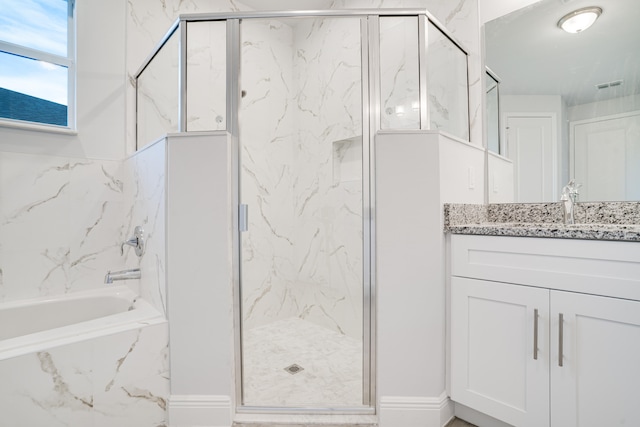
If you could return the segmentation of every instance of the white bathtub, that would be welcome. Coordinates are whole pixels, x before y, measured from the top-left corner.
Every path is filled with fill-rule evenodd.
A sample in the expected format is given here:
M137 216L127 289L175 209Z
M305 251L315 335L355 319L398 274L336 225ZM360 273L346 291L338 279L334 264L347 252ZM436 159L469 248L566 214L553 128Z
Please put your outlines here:
M99 289L60 296L2 303L0 307L0 425L44 427L65 425L95 427L109 426L128 427L153 427L166 424L166 404L169 394L168 345L168 324L162 313L143 299L139 299L125 286L105 286Z
M52 297L45 297L0 304L0 360L45 350L50 348L159 323L164 322L164 316L148 302L139 298L126 286L106 286L102 288Z

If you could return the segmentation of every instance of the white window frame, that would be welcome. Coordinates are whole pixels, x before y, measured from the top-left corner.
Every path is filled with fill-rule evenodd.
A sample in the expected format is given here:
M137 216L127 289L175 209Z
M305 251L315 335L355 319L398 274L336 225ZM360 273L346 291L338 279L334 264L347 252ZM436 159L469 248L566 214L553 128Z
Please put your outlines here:
M2 117L0 117L0 126L24 128L25 129L75 134L76 128L76 38L75 11L75 0L67 0L68 7L67 12L67 56L58 55L42 51L28 47L7 42L0 40L0 51L24 57L30 59L44 61L59 66L67 67L67 126L62 126L51 124L19 120Z

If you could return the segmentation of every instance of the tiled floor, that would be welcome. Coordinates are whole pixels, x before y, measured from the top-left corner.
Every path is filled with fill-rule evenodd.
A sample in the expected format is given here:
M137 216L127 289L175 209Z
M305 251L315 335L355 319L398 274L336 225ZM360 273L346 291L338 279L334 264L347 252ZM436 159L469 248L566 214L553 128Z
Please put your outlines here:
M446 427L478 427L474 425L462 420L456 418L450 422Z
M244 377L244 404L248 406L295 407L362 407L362 344L358 340L298 318L291 318L278 321L246 331L243 339ZM291 373L284 369L293 365L299 366L296 373Z
M249 406L330 407L342 406L355 407L361 406L362 386L362 344L357 340L298 318L292 318L275 322L246 331L243 338L244 374L244 403ZM313 427L319 424L289 424L244 422L233 424L239 427ZM322 427L375 427L375 424L350 423L346 424L325 425ZM455 418L445 427L474 427L476 426ZM284 369L293 365L303 368L293 374Z

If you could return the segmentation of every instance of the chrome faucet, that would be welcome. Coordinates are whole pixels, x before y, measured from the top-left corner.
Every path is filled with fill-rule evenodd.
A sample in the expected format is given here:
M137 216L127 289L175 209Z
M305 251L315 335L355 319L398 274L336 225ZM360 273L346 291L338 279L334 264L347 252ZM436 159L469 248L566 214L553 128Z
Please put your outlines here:
M563 214L564 224L575 224L575 206L577 202L577 198L579 194L578 189L582 185L576 183L574 179L571 179L568 184L564 186L562 190L562 194L560 199L562 203L564 216Z
M138 257L140 257L144 254L145 244L144 231L141 226L136 226L134 230L134 236L130 238L121 244L121 255L125 254L124 253L124 246L127 245L131 246L135 248L135 252Z
M141 277L141 272L139 268L135 268L133 269L125 270L114 272L108 271L105 277L104 283L109 284L113 283L113 281L121 280L125 280L138 279Z

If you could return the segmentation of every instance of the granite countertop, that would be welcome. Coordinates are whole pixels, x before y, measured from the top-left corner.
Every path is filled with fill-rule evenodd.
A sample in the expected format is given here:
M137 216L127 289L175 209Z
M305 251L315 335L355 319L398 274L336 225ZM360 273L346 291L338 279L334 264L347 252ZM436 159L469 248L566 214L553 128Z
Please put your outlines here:
M457 204L447 204L444 209L445 223L445 232L456 234L527 237L559 238L640 242L640 202L596 202L592 203L577 203L576 208L576 224L564 224L562 218L562 206L558 203L506 204L473 205Z

